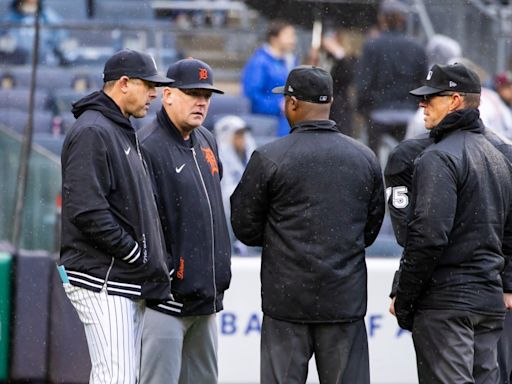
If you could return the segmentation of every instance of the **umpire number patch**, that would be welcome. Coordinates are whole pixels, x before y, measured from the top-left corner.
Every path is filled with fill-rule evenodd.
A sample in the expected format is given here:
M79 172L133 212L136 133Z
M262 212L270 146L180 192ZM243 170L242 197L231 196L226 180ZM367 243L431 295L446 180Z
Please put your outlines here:
M409 203L408 194L407 196L408 188L405 186L399 186L395 187L390 187L386 188L386 202L391 198L391 203L395 208L402 209L407 207Z

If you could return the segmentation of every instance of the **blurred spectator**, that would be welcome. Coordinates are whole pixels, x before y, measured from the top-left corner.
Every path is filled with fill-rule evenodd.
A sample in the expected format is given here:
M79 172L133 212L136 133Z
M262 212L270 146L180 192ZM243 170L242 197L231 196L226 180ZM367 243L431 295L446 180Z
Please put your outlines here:
M11 27L9 30L3 32L1 38L2 42L1 47L5 61L14 64L23 64L30 63L32 59L35 18L39 0L13 0L10 10L3 19L3 22L20 25ZM48 65L53 65L57 64L64 65L69 63L61 49L61 45L66 36L64 30L48 29L42 29L40 33L39 62ZM51 9L41 4L40 19L41 25L47 25L62 23L62 18Z
M230 215L230 197L240 180L250 157L256 146L255 141L246 122L238 116L232 115L227 115L219 120L214 126L214 130L219 148L219 156L223 165L223 176L221 181L224 209L228 220L230 231L230 235L235 254L243 256L248 255L251 253L248 247L243 244L234 237L229 219Z
M426 48L426 51L428 63L429 68L436 64L446 64L451 60L462 56L462 49L459 43L455 40L447 36L439 34L437 34L429 38Z
M368 145L378 155L384 134L389 134L398 142L404 138L408 121L413 116L417 106L417 102L408 92L422 81L428 68L426 54L424 48L416 42L405 35L405 25L408 8L398 0L383 0L379 9L378 19L380 34L375 38L370 38L364 45L361 59L356 74L357 108L367 121Z
M16 86L16 82L14 76L10 73L2 73L4 74L0 75L0 89L11 89L15 87Z
M351 98L349 92L349 88L352 83L357 59L353 48L349 42L346 35L347 31L339 30L334 33L328 34L322 38L322 49L327 53L327 61L331 61L330 72L333 79L333 94L334 98L330 113L330 119L336 121L338 129L345 134L354 137L354 132L352 120L353 116L353 107Z
M244 95L251 100L251 107L253 113L277 116L279 120L278 136L283 136L289 133L290 128L283 111L284 103L284 99L282 95L272 94L271 89L285 83L289 71L297 65L298 59L294 53L297 39L295 29L289 22L275 20L270 22L267 34L267 42L262 47L258 48L250 58L243 69L242 76L242 84Z
M502 101L510 108L512 108L512 72L506 71L495 76L494 81L494 86L496 91L499 95Z

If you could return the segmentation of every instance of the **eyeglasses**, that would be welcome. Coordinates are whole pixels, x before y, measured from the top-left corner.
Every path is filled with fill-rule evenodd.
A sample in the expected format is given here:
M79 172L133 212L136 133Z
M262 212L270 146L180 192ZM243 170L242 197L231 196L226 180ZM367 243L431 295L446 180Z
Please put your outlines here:
M451 96L455 94L455 92L440 92L440 93L425 95L422 96L422 101L426 102L424 103L429 103L432 98L437 97L442 97ZM459 95L464 96L466 95L463 93L458 92Z
M208 100L210 99L212 95L212 91L207 90L203 89L185 89L179 88L180 91L189 96L197 98L202 97L203 97Z

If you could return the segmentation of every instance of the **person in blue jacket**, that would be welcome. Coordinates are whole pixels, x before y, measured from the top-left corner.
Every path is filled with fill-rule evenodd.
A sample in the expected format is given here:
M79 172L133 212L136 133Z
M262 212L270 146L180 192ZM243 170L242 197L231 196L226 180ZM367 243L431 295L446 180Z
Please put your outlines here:
M243 69L242 78L242 86L244 95L251 100L251 113L276 116L279 120L278 136L283 136L289 133L290 128L285 116L283 108L284 104L284 100L283 95L272 94L271 90L275 87L285 83L290 70L297 66L298 62L297 56L294 53L297 39L295 29L290 23L278 20L274 20L269 25L267 36L267 42L255 51L248 61Z

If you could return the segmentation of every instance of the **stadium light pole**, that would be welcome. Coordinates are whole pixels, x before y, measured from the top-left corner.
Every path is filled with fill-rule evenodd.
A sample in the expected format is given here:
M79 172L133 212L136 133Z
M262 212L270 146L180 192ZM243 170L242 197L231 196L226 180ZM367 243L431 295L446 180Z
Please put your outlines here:
M37 3L34 25L35 33L33 43L33 53L31 67L31 78L29 100L29 112L26 126L24 132L21 148L20 159L17 177L16 194L15 193L16 201L13 226L12 241L14 249L14 255L18 257L21 241L21 233L26 193L26 189L28 177L29 164L32 142L34 115L36 80L39 53L40 17L42 6L42 0Z

